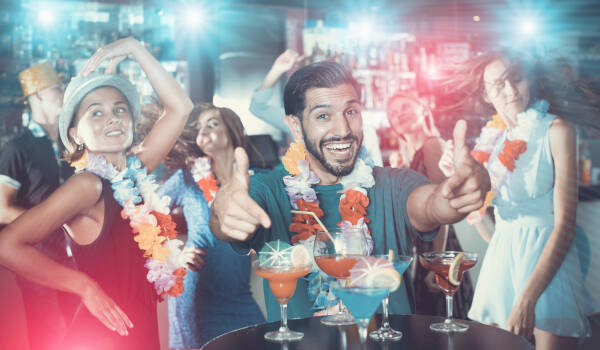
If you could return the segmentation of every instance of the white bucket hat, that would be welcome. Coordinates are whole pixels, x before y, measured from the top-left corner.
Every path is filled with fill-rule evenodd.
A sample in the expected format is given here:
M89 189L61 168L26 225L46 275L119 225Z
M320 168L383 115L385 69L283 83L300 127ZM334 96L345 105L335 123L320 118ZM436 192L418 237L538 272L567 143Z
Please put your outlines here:
M141 109L139 96L136 89L130 81L118 75L93 74L86 77L76 77L72 78L65 91L62 110L60 115L59 124L59 132L61 140L65 147L71 152L75 151L68 137L68 130L77 108L81 102L89 92L101 87L112 87L120 91L127 100L131 109L134 120L138 120Z

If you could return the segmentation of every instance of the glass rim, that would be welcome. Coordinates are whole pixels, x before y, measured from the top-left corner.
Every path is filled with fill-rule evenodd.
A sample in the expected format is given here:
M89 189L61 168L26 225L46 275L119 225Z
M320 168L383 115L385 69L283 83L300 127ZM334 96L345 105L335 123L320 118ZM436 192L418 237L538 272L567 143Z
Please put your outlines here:
M423 252L418 255L426 259L430 259L436 257L453 257L460 253L464 253L465 259L472 260L476 259L478 258L478 254L473 252L461 251L431 251L427 252Z
M414 260L414 257L412 255L408 255L398 254L394 253L394 260L392 261L410 261ZM389 259L388 258L390 254L374 254L370 256Z
M333 226L333 227L326 226L326 228L329 233L336 232L362 232L363 229L359 227L341 228L337 226ZM326 231L322 229L324 228L319 228L314 231L317 233L323 233Z
M299 269L304 268L312 268L313 264L312 260L308 262L304 265L295 265L291 264L291 262L288 264L273 265L269 266L265 265L266 266L261 266L261 261L257 258L256 260L251 262L251 265L253 269L262 269L283 270L291 270L297 268Z
M368 291L379 291L388 290L388 292L389 292L391 288L379 287L356 286L344 286L346 287L338 286L334 286L336 285L329 287L333 290L347 290Z

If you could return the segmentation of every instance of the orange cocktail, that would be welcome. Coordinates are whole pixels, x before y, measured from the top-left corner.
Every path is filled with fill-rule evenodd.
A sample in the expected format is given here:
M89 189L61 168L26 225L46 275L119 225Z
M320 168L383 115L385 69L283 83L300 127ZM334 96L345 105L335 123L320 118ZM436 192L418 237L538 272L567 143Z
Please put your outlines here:
M368 255L369 251L368 244L364 233L361 228L355 227L342 228L338 227L334 227L316 233L313 248L313 254L315 262L320 269L328 275L336 278L339 285L344 286L347 278L350 276L350 271L361 257ZM353 317L345 312L340 300L337 314L330 315L321 319L321 323L332 326L350 325L355 323Z
M337 254L331 254L327 255L317 256L315 258L316 263L320 269L328 275L339 279L342 278L346 278L350 276L350 270L356 263L358 258L362 256L362 255L351 254L347 255Z
M298 278L310 273L313 265L309 258L308 251L302 245L296 246L300 250L304 250L304 254L300 254L306 259L294 259L293 253L288 255L287 250L291 250L292 247L278 241L273 246L269 243L265 245L273 249L269 252L259 252L259 259L253 262L252 266L257 275L267 280L269 284L271 291L280 304L281 318L281 325L279 330L265 333L265 339L279 342L298 341L303 338L303 333L290 330L287 326L287 304L295 292ZM266 258L261 263L260 254L270 255L270 258Z
M297 267L291 267L287 266L281 267L265 267L263 268L258 266L254 268L257 275L268 280L270 288L273 294L280 303L287 303L294 293L297 283L297 279L308 274L311 270L311 266Z

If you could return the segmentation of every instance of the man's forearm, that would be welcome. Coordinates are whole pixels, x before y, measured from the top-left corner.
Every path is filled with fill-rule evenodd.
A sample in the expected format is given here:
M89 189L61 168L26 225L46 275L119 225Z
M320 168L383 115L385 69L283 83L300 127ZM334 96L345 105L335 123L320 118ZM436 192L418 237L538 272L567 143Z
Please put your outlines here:
M16 206L12 205L10 206L4 206L0 207L0 224L7 225L13 221L22 214L26 211L26 209L19 206Z
M442 185L433 185L429 184L415 189L410 195L408 201L408 213L411 224L421 232L428 232L444 224L451 224L460 221L466 215L459 212L451 207L448 199L444 198L441 193Z
M428 198L426 210L431 224L434 228L436 225L453 224L463 219L467 214L461 213L452 207L449 200L442 195L442 185L438 184Z

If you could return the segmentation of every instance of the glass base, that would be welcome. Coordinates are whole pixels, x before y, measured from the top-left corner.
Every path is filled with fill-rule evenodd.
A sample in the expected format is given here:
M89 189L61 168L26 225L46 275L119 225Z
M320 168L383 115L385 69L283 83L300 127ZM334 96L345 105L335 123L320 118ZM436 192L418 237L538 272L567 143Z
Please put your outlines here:
M434 323L430 325L430 329L433 331L445 333L462 333L467 331L469 327L468 325L452 321L451 322L435 323Z
M397 341L402 339L403 333L401 332L388 327L388 328L381 327L380 329L373 331L369 333L369 337L373 340L382 342L389 341Z
M330 315L321 319L321 323L328 326L336 326L351 325L355 324L355 322L352 316L346 313L337 313L339 314Z
M274 331L268 332L263 335L266 340L277 342L298 341L302 339L304 335L302 332L293 331L288 329L281 331Z

